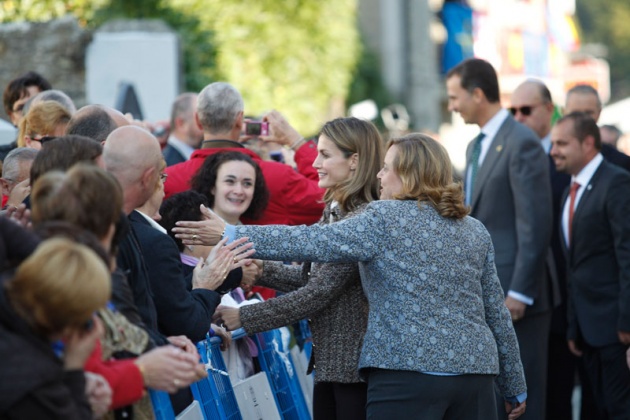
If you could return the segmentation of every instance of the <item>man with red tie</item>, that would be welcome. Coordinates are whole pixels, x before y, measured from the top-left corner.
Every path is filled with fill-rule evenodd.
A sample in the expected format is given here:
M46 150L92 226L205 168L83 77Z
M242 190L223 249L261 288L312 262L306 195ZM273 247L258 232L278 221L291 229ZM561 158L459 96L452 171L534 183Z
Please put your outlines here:
M588 114L575 112L561 118L552 130L552 155L557 170L571 175L572 179L563 201L561 220L562 235L566 248L569 291L569 324L568 335L569 347L576 356L583 357L601 415L597 418L620 419L630 419L630 372L626 367L626 353L630 344L630 174L604 160L601 154L601 137L596 123Z

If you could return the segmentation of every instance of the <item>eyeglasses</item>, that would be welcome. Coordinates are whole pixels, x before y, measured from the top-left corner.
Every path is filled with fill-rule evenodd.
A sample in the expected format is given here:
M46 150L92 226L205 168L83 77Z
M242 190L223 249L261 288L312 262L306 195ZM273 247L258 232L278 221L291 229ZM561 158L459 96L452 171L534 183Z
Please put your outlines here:
M540 105L540 104L536 105L526 106L516 107L512 107L508 108L511 114L515 117L518 112L525 116L530 116L534 108Z
M168 177L168 174L164 172L160 174L160 178L161 182L165 183Z

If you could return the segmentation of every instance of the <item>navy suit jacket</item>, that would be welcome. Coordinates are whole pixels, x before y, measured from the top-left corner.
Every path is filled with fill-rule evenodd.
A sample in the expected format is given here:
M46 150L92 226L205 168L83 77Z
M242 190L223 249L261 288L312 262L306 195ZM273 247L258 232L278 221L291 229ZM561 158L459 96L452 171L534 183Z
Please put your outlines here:
M566 313L568 296L567 292L566 263L561 227L561 218L564 194L570 183L571 177L570 175L557 171L553 159L548 155L550 166L550 173L552 194L553 212L553 226L551 242L551 248L553 260L553 267L550 263L550 271L554 269L556 275L559 292L558 306L554 309L554 313L552 319L551 330L555 333L565 335L568 326Z
M167 144L162 151L165 161L167 166L171 166L179 163L184 162L187 160L179 151L170 145Z
M601 154L603 155L604 159L611 163L620 167L630 172L630 156L627 155L619 151L611 145L606 144L602 144Z
M630 174L616 166L604 160L596 171L583 193L574 213L572 228L572 237L570 247L566 249L569 291L569 322L568 339L583 339L590 345L596 347L619 343L617 331L630 331ZM568 195L567 190L563 203Z
M152 227L143 216L134 211L129 217L132 227L136 232L149 277L157 314L157 324L160 331L167 336L176 335L185 335L194 342L204 339L210 327L213 314L221 299L217 292L204 289L195 289L191 291L187 288L188 281L183 272L179 251L176 244L172 238Z

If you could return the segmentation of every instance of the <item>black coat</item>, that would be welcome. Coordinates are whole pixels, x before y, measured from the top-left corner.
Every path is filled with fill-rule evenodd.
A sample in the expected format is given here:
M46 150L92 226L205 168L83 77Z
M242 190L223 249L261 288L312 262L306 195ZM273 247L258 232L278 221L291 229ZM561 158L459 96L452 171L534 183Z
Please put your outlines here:
M119 245L119 251L117 257L117 265L123 272L127 279L128 283L133 295L133 299L139 313L153 342L157 345L161 345L168 344L166 337L158 331L157 314L153 298L153 293L148 273L137 236L132 225L129 231L121 241Z
M172 238L152 227L146 219L136 211L130 214L129 219L133 229L136 233L149 276L154 301L157 312L157 321L159 331L168 336L175 335L185 335L194 342L204 339L210 327L212 316L221 299L220 295L214 291L203 289L190 290L187 286L190 282L183 273L180 255L176 244Z
M599 347L619 343L617 331L630 331L630 220L630 176L627 172L603 160L592 177L577 205L573 218L571 244L567 251L567 269L569 289L569 339L584 339L590 346Z
M33 332L24 320L17 315L8 302L3 285L0 286L0 419L91 419L92 415L90 407L85 395L85 378L82 370L64 371L62 360L56 356L49 341Z

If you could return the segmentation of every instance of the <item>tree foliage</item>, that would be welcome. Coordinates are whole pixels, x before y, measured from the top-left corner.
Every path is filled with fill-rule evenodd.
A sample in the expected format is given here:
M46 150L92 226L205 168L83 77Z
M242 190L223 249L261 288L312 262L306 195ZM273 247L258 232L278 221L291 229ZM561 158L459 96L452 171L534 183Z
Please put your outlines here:
M255 115L274 108L282 112L305 133L317 131L320 124L330 117L329 110L334 100L343 101L347 94L358 53L358 34L355 22L356 0L240 0L236 1L214 0L172 0L175 7L193 12L214 34L218 46L217 57L217 72L238 88L243 94L248 114Z
M284 113L295 126L305 133L317 132L321 123L331 117L332 105L342 103L346 98L359 54L359 39L355 20L357 0L96 0L4 0L0 9L0 21L31 20L45 20L72 13L87 25L96 26L108 19L117 17L138 18L161 18L173 27L180 35L184 49L186 80L187 89L197 91L211 81L224 80L231 83L241 91L245 100L247 114L255 115L274 108Z
M599 43L604 44L608 49L608 59L611 69L612 100L620 99L630 96L630 24L630 2L626 0L577 0L576 5L577 15L583 37L583 42Z

